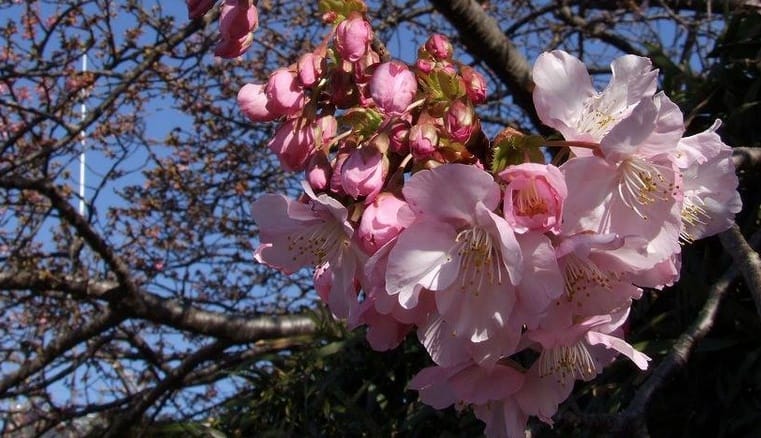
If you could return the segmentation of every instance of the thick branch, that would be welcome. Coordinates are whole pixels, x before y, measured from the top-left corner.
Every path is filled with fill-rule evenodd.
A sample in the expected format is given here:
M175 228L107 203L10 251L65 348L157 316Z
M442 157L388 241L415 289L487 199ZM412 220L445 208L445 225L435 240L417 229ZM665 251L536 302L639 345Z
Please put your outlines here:
M0 271L0 289L22 289L40 291L59 290L79 299L98 299L107 301L125 318L138 318L192 333L206 335L239 343L249 343L267 339L284 338L315 333L317 327L313 319L305 315L244 316L203 310L185 303L157 296L143 290L138 290L133 294L124 294L122 286L115 282L103 281L89 281L68 277L57 277L43 271Z

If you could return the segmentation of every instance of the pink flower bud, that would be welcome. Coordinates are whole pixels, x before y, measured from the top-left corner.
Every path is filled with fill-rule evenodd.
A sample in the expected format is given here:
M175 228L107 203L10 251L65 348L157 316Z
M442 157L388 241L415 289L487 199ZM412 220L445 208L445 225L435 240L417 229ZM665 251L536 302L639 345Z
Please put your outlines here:
M314 191L323 191L327 189L330 181L332 169L326 155L323 151L318 150L310 159L306 169L306 177L307 181Z
M252 3L236 0L225 0L221 10L219 22L220 28L220 34L222 38L238 39L250 33L258 27L258 12L256 6Z
M396 119L388 126L389 146L391 151L401 155L406 155L409 151L409 145L408 141L410 128L409 122L401 119Z
M381 247L390 241L398 235L404 227L397 218L397 213L407 203L390 193L385 192L379 194L366 208L362 215L357 232L359 247L369 255L373 254Z
M416 66L421 73L427 74L434 70L435 64L434 60L427 59L421 58L416 61Z
M277 130L274 137L269 141L268 146L278 157L283 168L289 171L299 171L304 169L306 163L313 151L315 142L314 133L314 127L304 119L293 119L287 121L280 126Z
M390 61L379 65L374 72L370 82L370 92L373 99L380 109L387 114L399 114L405 111L412 101L417 91L417 83L415 75L405 64L397 61Z
M271 74L265 89L268 98L267 109L273 113L279 115L290 116L295 114L303 107L304 101L304 94L302 89L298 82L294 73L284 68L280 68Z
M426 42L424 46L425 50L437 60L446 60L450 59L453 53L453 48L449 40L446 36L439 34L433 34Z
M424 159L430 157L437 148L438 140L438 133L436 128L433 124L427 123L423 123L421 124L417 124L411 127L409 133L409 146L414 158L419 159Z
M186 0L186 3L188 11L188 17L191 19L195 19L199 18L203 16L213 7L217 0Z
M559 233L560 229L564 203L568 193L564 177L558 168L554 166L535 163L525 163L509 167L498 175L508 184L504 196L504 214L506 219L514 228L516 232L523 233L530 231Z
M298 76L301 83L304 87L310 87L317 82L322 72L321 67L322 57L318 56L311 52L308 52L301 56L298 62L297 69L298 67Z
M365 196L370 200L379 193L383 186L387 171L387 165L384 161L384 156L377 149L370 147L365 147L352 151L341 168L341 185L346 193L356 199Z
M244 114L253 122L264 122L274 120L277 116L269 111L266 107L268 100L264 90L265 86L262 84L247 83L239 91L237 98L238 104Z
M249 32L238 39L228 38L221 38L215 47L214 52L215 55L223 58L230 59L237 58L243 54L253 42L253 35Z
M215 54L220 57L233 58L242 55L251 44L254 36L250 33L258 27L258 11L253 3L235 0L225 0L220 14L219 25L220 40L215 49Z
M477 71L471 67L467 66L463 66L461 69L461 75L465 84L467 95L473 104L480 104L486 102L486 93L487 91L485 78Z
M336 48L342 59L352 62L358 61L366 52L373 37L373 32L370 24L362 18L358 16L353 17L345 20L338 25L336 29L335 40Z
M452 140L463 143L467 142L475 128L476 124L474 109L469 105L459 100L452 102L447 112L444 121L446 130Z
M337 125L337 120L333 115L329 115L318 118L314 125L316 130L315 137L321 140L319 146L321 147L325 144L330 141L336 136L338 124Z

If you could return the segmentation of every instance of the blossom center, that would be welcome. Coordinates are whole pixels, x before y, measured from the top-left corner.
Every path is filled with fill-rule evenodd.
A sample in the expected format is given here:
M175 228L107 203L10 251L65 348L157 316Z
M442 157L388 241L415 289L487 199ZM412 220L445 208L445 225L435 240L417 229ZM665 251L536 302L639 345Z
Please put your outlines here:
M578 380L588 380L596 376L597 372L595 363L583 340L569 346L561 345L543 350L538 360L539 364L538 370L542 378L553 374L559 383L564 384Z
M647 215L642 212L641 207L649 206L658 201L665 201L673 196L674 184L668 181L654 164L642 158L633 157L625 160L619 166L619 175L618 192L624 204L630 208L643 219L648 220Z
M571 302L578 293L590 294L590 284L595 285L610 290L611 288L610 273L603 272L600 268L593 263L582 259L574 254L570 254L565 257L564 280L568 300Z
M461 289L474 288L475 295L485 282L492 285L502 283L502 257L497 247L493 243L492 238L487 231L480 227L466 228L459 232L456 238L456 252L459 258L459 276L461 280Z
M691 232L693 227L706 224L710 217L703 207L704 203L698 196L685 196L683 200L683 204L681 212L682 227L680 231L680 238L683 242L692 243L695 239Z
M544 199L540 194L537 188L537 181L532 177L528 186L518 191L517 195L514 202L514 205L519 215L526 216L533 216L541 214L547 214L549 209Z
M581 117L576 125L579 132L586 133L598 140L605 136L612 128L615 123L620 117L621 110L613 111L613 107L616 106L615 100L604 102L601 96L594 96L585 101L583 110L581 112Z
M325 221L318 225L306 228L301 232L297 232L287 237L288 249L293 255L294 260L305 257L309 260L313 266L319 266L328 261L336 259L341 247L348 242L345 235L341 224L335 221Z

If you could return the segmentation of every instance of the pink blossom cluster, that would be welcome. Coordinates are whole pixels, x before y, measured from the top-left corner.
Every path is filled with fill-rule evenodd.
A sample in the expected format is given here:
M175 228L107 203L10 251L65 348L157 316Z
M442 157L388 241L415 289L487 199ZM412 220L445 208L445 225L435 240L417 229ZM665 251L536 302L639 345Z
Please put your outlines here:
M243 112L252 122L276 121L279 125L268 146L286 170L305 172L304 195L294 200L280 194L263 194L251 208L260 231L256 260L290 274L306 266L314 268L315 290L336 317L346 319L351 327L367 326L367 341L377 351L394 348L413 331L435 365L420 371L410 384L424 402L436 408L470 406L486 424L487 436L523 436L529 416L548 423L577 380L591 380L620 354L644 371L650 359L624 340L624 328L633 300L640 298L644 288L661 288L679 280L680 246L727 229L741 206L730 151L716 133L719 123L701 134L685 137L683 116L677 106L656 88L657 72L646 58L629 55L613 60L611 80L603 91L596 90L582 62L561 50L540 55L533 68L535 106L542 121L562 134L563 140L533 142L517 131L491 143L482 132L474 107L486 100L485 80L478 72L455 61L448 38L435 34L420 48L415 65L385 59L373 46L373 29L360 9L344 14L325 14L334 25L327 41L292 65L273 72L266 84L245 84L237 98ZM570 158L563 163L547 164L536 146L570 147Z

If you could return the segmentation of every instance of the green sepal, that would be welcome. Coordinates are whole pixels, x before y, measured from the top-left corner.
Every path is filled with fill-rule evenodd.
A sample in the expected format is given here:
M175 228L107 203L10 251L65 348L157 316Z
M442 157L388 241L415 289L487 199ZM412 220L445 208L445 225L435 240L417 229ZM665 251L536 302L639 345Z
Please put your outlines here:
M318 4L318 9L321 14L332 12L336 14L336 19L332 24L337 25L348 17L354 12L364 15L367 11L367 6L362 0L320 0Z
M371 109L361 108L349 110L339 118L339 122L343 125L351 127L353 131L361 137L368 138L377 132L383 120L383 118L380 113Z
M491 168L493 174L497 174L509 166L521 164L526 162L545 163L545 158L541 147L546 140L541 136L535 135L525 135L521 134L516 131L506 133L507 129L498 135L492 147L493 153Z

